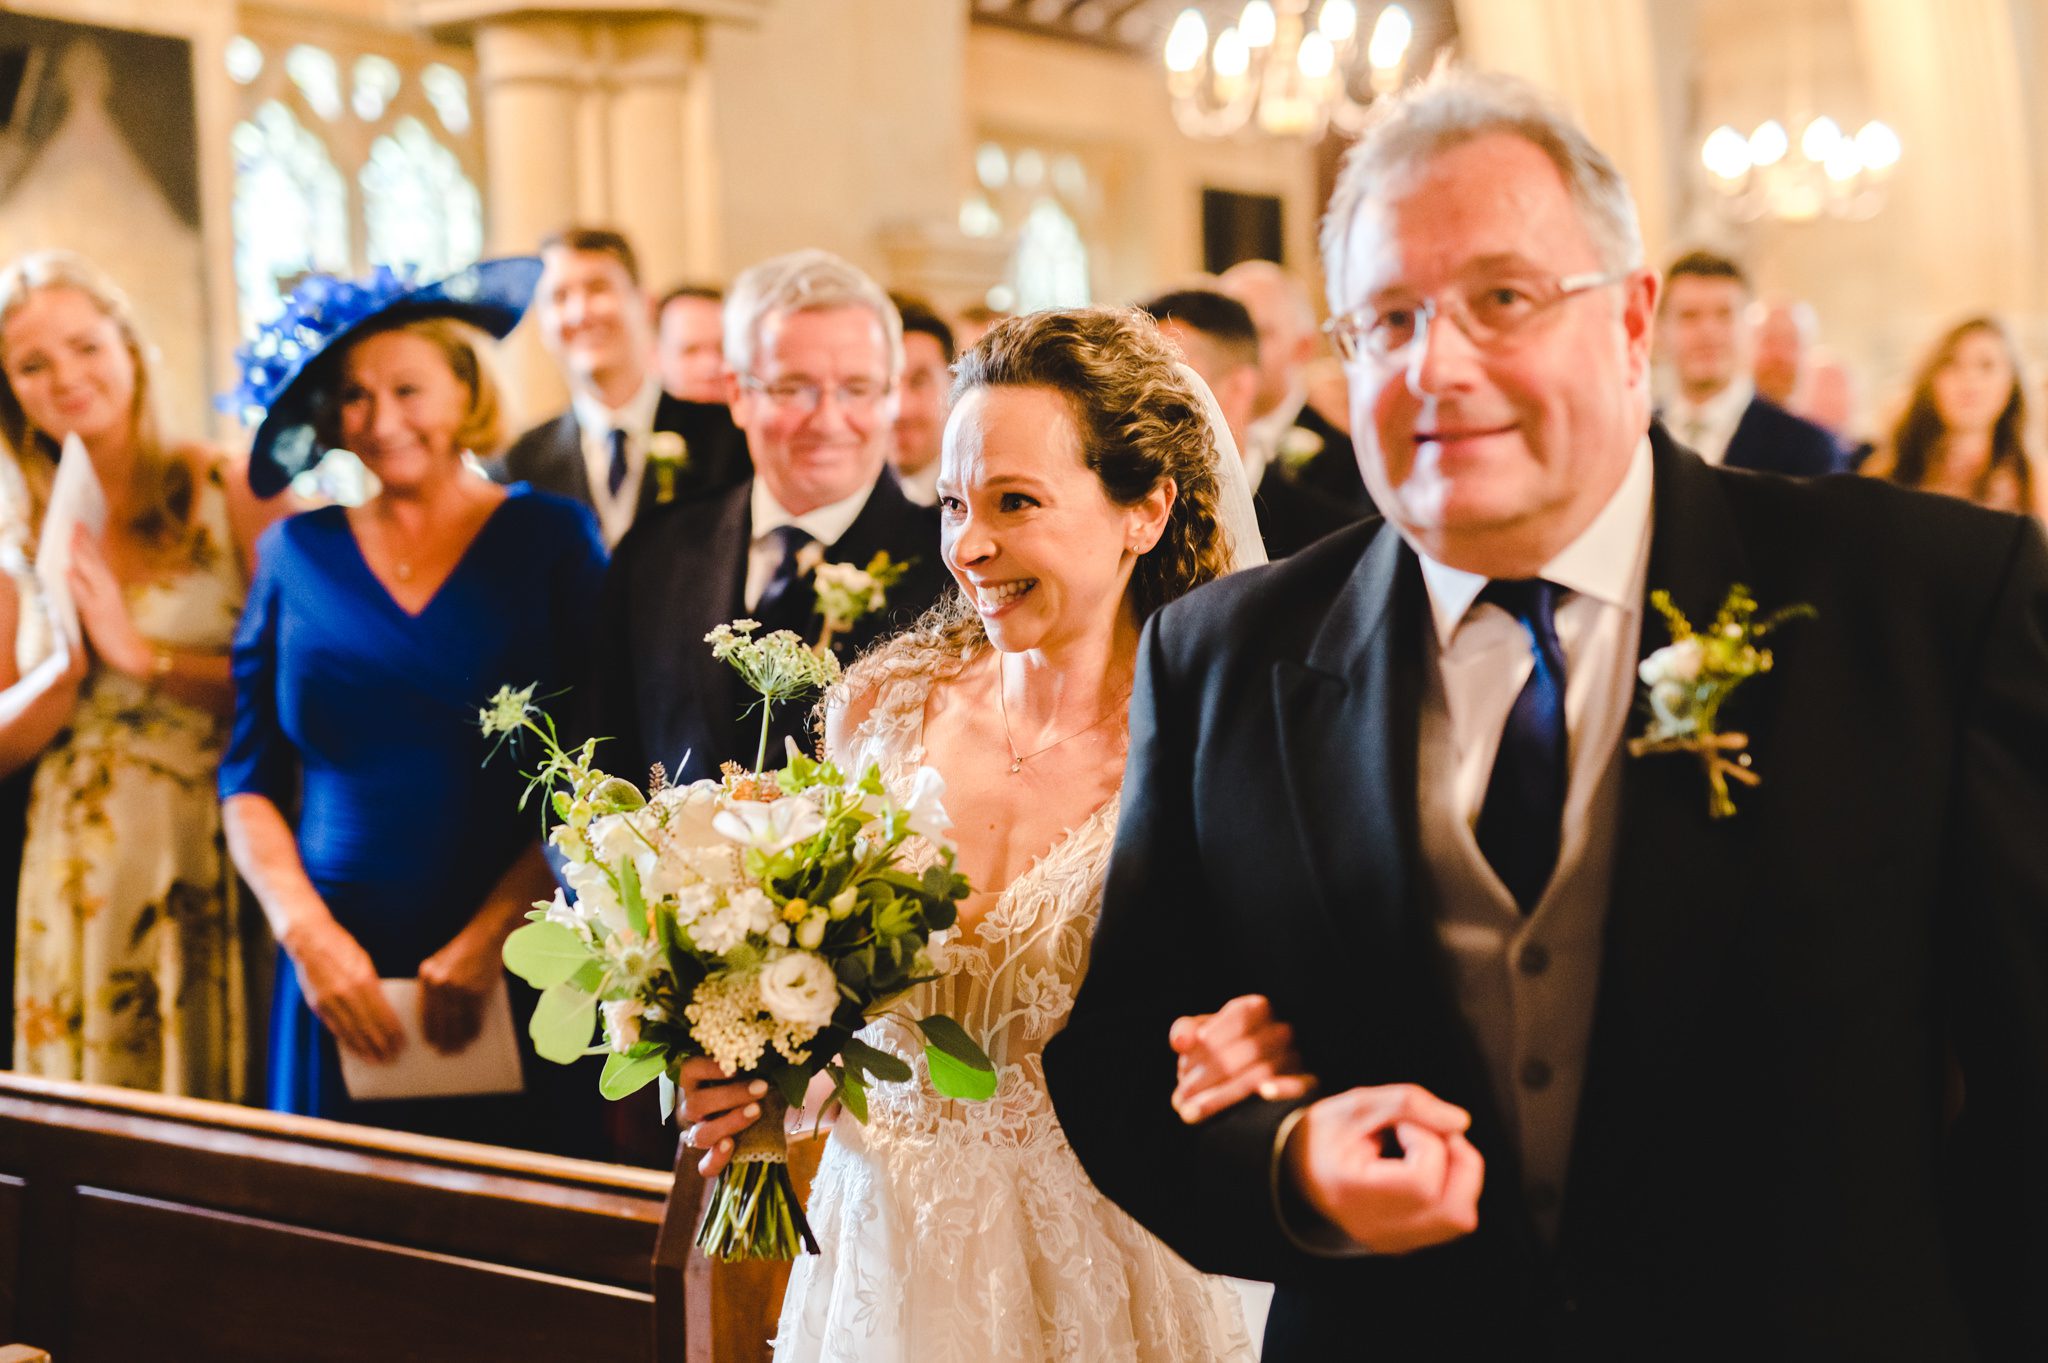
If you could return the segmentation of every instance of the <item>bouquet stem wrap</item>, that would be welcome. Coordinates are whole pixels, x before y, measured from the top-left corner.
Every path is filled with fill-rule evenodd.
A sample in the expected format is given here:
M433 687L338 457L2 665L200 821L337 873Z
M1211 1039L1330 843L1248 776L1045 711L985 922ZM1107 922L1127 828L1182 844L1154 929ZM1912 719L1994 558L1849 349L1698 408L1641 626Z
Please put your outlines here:
M818 1253L818 1248L788 1174L788 1141L785 1133L786 1101L772 1089L760 1100L761 1118L735 1137L731 1160L715 1181L695 1243L707 1256L728 1262L749 1259L793 1260L799 1252Z

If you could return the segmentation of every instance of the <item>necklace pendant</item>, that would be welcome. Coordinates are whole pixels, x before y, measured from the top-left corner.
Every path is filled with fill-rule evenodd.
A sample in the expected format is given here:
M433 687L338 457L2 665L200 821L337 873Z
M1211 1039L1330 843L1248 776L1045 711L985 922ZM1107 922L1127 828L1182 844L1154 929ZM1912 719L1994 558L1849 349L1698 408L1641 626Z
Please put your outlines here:
M410 563L401 561L395 564L395 575L400 582L409 582L413 575L413 569Z
M1021 771L1022 763L1022 758L1014 758L1009 768L1010 774L1017 774Z

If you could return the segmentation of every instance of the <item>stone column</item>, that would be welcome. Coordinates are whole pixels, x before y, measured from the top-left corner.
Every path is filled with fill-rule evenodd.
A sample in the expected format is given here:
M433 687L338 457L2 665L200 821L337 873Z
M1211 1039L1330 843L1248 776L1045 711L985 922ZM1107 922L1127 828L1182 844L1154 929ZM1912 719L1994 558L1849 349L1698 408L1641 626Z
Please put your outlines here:
M718 277L720 204L705 54L705 28L712 22L756 23L769 0L553 0L414 0L415 22L445 34L468 35L476 50L486 159L487 251L492 254L531 252L545 234L571 223L614 227L633 241L650 292L685 277ZM560 380L533 336L522 331L504 358L523 418L537 419L564 400Z

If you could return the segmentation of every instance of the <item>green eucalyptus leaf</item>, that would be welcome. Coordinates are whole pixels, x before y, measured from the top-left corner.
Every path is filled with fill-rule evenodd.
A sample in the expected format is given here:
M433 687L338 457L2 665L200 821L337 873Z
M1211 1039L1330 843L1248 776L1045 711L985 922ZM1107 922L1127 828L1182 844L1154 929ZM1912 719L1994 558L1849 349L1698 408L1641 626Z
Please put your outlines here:
M800 1108L804 1101L810 1073L798 1066L784 1066L765 1075L791 1108Z
M594 958L586 961L567 982L584 991L593 995L601 993L605 972L602 962Z
M983 1101L993 1096L997 1085L995 1067L982 1049L953 1019L939 1014L916 1021L927 1040L926 1054L934 1089L944 1096L969 1101Z
M858 1121L865 1124L868 1117L865 1084L856 1074L832 1065L829 1070L834 1074L839 1099L843 1108Z
M621 902L635 931L644 936L649 935L649 915L643 896L635 862L629 858L622 861L619 868L619 883Z
M574 930L561 923L542 921L528 924L514 931L506 940L502 954L507 969L536 988L544 990L569 980L593 957L589 946Z
M539 1055L556 1063L571 1063L587 1052L596 1024L596 1000L589 994L567 983L558 983L543 990L529 1024L529 1034Z
M841 1058L849 1069L856 1070L875 1080L887 1082L907 1082L914 1076L911 1067L901 1059L856 1038L849 1038L841 1048Z
M644 1055L636 1058L614 1053L608 1056L601 1075L599 1084L601 1095L610 1100L621 1099L637 1091L664 1074L666 1061L660 1054Z

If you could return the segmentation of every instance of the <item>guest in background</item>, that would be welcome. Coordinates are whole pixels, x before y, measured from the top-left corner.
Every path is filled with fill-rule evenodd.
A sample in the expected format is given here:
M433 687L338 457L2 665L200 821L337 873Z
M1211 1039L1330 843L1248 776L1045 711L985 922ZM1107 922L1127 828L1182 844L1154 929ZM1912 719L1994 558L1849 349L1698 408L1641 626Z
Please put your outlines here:
M1660 311L1661 339L1676 382L1676 393L1657 415L1669 432L1709 463L1798 476L1817 476L1839 470L1844 454L1828 432L1759 395L1749 372L1755 337L1747 311L1753 298L1748 278L1734 261L1703 250L1683 255L1668 268Z
M921 506L935 506L940 449L948 412L948 396L955 353L953 330L924 300L892 293L903 327L904 367L890 459L905 497Z
M605 554L589 509L519 483L505 488L469 473L462 455L494 443L499 401L479 329L501 338L518 322L541 271L531 258L485 262L444 283L414 289L387 276L340 289L314 316L328 335L316 354L288 373L244 380L250 402L268 409L252 448L256 487L280 486L326 448L349 448L376 474L380 491L362 507L324 507L289 519L268 534L234 649L235 727L220 779L230 852L263 906L283 951L273 1008L268 1103L274 1109L432 1134L585 1154L598 1150L595 1092L579 1103L560 1081L565 1072L529 1056L525 1095L352 1101L338 1065L343 1047L369 1061L393 1060L405 1038L380 979L418 977L423 1043L457 1053L476 1039L489 996L507 985L499 950L533 902L553 890L532 815L519 810L524 779L510 754L491 757L476 716L499 686L536 684L536 696L560 696L579 671ZM521 1035L532 997L512 995Z
M1305 286L1275 262L1254 260L1233 265L1219 277L1217 289L1243 303L1258 329L1260 380L1249 437L1263 465L1279 467L1283 475L1312 488L1362 516L1375 512L1361 477L1350 437L1308 403L1307 366L1321 351L1315 307Z
M715 660L702 638L715 626L743 616L816 640L819 630L812 573L819 561L866 565L878 550L911 567L888 593L888 608L865 618L832 645L846 662L883 635L915 619L938 598L947 576L939 554L938 511L908 502L887 464L903 360L900 321L886 294L861 271L830 253L810 249L774 258L745 271L728 296L725 348L733 416L745 430L755 477L747 483L644 521L621 545L605 579L590 677L579 711L579 735L603 737L606 769L639 777L658 761L678 784L717 774L723 761L754 762L759 716L741 717L751 699L729 665ZM768 753L780 754L787 736L808 752L815 744L802 706L781 706Z
M656 314L656 361L664 390L672 397L687 402L724 403L722 343L723 291L700 283L675 286L660 298Z
M543 341L559 363L572 396L571 409L527 431L489 467L500 482L523 481L594 508L607 546L616 544L643 510L720 490L747 476L743 444L726 408L719 402L689 402L667 395L655 365L652 308L641 285L637 257L625 237L606 228L572 227L546 238L542 248L544 271L535 310ZM675 438L656 443L657 432L670 433Z
M153 356L123 295L97 268L73 253L29 254L0 272L0 424L9 455L1 532L12 568L0 582L15 663L29 673L9 728L10 764L44 747L30 798L20 872L14 979L14 1067L27 1073L217 1099L241 1097L247 1041L238 900L212 792L233 699L227 651L247 587L254 537L283 504L258 505L239 467L214 448L164 439L155 413ZM58 640L37 578L29 570L63 437L79 438L108 506L104 533L75 533L68 579L84 642ZM53 648L76 656L53 664Z
M1754 313L1752 373L1756 394L1789 411L1799 411L1818 327L1813 309L1803 302L1779 299L1751 304Z
M1361 518L1358 513L1307 485L1295 483L1270 468L1247 436L1260 379L1259 338L1249 311L1235 299L1210 289L1193 288L1164 293L1138 306L1158 321L1160 330L1213 391L1237 447L1253 492L1258 526L1269 558L1283 557Z
M2043 515L2043 481L2029 448L2024 376L2019 350L2004 321L1991 316L1973 316L1946 331L1916 370L1908 401L1887 442L1866 464L1863 472L1903 485L1946 494L1995 509Z

